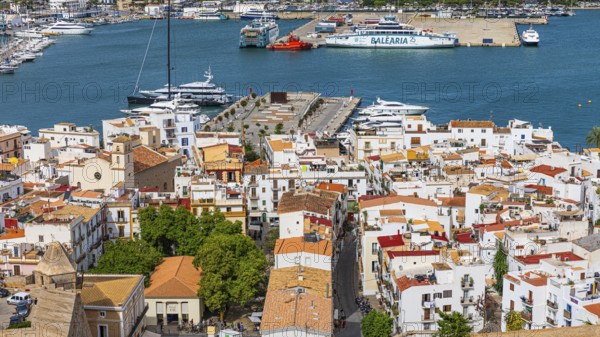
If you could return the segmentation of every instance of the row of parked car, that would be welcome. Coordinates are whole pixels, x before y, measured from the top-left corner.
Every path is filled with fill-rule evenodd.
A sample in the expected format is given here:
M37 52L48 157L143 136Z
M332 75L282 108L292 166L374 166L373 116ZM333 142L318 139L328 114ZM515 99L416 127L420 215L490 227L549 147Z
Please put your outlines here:
M10 318L9 326L11 326L25 321L28 316L29 316L32 303L33 302L31 296L28 292L19 292L12 295L10 293L6 288L0 288L0 297L7 297L7 303L11 305L15 305L15 314L12 316Z

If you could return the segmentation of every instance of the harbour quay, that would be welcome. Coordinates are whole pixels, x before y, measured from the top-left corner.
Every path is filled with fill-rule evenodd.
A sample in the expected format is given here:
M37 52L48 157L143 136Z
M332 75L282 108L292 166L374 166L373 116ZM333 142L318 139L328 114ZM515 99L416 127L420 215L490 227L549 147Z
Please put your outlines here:
M400 22L405 22L417 28L440 34L445 33L455 33L458 40L458 46L473 47L517 47L521 46L517 25L535 25L548 23L547 18L448 18L434 17L430 14L402 13L396 13ZM316 47L325 46L325 38L333 33L315 32L317 25L323 20L331 16L341 16L345 13L328 14L320 13L317 17L294 30L290 34L298 36L304 41L311 43ZM353 25L361 25L367 20L372 20L381 17L386 13L362 12L353 12ZM350 30L354 27L344 24L336 28L335 35ZM289 36L282 36L278 42L286 41Z
M342 127L360 103L360 99L355 97L330 97L316 92L271 92L264 95L251 94L243 97L219 114L204 126L204 131L226 131L243 133L246 140L254 144L258 144L260 137L269 134L289 134L292 130L310 133L325 133L332 135Z

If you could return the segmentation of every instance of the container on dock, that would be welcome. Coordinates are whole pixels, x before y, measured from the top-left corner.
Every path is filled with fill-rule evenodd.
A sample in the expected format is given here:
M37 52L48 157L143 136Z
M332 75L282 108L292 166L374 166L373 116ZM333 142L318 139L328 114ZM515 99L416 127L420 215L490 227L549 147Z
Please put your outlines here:
M335 33L337 24L336 23L320 22L315 27L315 32L324 33Z
M491 44L493 43L493 39L491 38L483 38L483 44Z

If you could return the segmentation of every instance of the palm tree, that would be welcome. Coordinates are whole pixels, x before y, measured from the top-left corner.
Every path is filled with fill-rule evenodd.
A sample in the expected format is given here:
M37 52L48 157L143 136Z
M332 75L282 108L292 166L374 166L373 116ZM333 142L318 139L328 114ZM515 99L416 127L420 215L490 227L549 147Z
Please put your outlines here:
M592 146L593 145L597 147L600 147L600 127L596 126L594 126L589 132L586 137L585 141L588 146Z

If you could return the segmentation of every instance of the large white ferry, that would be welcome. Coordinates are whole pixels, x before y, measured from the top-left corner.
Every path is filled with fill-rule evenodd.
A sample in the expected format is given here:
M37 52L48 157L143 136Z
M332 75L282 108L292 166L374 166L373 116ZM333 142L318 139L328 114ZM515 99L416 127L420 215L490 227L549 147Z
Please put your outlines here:
M530 25L530 28L522 32L521 37L522 41L525 46L538 46L539 42L539 35Z
M411 25L400 23L395 16L387 15L380 19L378 23L361 27L355 27L353 31L336 34L326 37L326 46L331 47L372 48L453 48L457 42L456 36L450 33L442 34L435 33L425 30L417 29Z
M251 47L266 48L270 44L275 42L279 34L279 28L275 20L263 19L258 20L254 20L249 24L245 26L241 29L239 47L242 48Z

